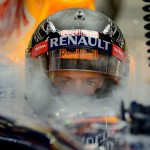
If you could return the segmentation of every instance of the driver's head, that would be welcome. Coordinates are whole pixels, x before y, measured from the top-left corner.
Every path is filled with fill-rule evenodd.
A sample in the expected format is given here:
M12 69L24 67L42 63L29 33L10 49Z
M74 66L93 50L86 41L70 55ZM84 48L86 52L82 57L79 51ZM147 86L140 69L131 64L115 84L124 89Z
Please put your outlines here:
M38 26L33 35L31 39L30 43L26 52L26 56L28 60L32 59L33 65L31 71L36 68L44 67L45 71L50 79L52 84L60 93L65 94L89 95L93 95L102 91L105 93L111 86L119 83L125 73L126 73L128 58L125 40L123 35L118 27L114 24L112 20L103 14L99 12L88 9L82 8L72 8L70 9L65 9L53 14L47 18Z

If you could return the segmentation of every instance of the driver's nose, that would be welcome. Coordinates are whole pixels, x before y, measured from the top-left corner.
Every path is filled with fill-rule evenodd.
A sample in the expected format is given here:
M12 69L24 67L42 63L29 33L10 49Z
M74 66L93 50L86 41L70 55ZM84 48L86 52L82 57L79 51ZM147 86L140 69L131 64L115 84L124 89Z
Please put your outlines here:
M84 94L85 95L86 94L85 89L81 80L76 80L73 85L72 90L74 91L71 91L75 94L79 95L83 95Z

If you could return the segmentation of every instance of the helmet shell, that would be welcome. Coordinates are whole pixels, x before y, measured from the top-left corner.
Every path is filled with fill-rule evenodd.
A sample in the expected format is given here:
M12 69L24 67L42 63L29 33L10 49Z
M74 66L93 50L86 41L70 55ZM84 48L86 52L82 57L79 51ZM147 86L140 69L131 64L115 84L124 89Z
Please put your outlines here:
M32 49L37 45L48 40L61 37L61 31L68 30L68 31L77 30L93 31L98 33L99 34L99 38L101 38L106 37L104 38L108 40L113 44L115 44L122 54L118 54L120 55L124 55L125 59L122 63L120 60L118 60L120 64L123 64L123 68L121 65L120 67L122 71L122 75L127 75L129 67L129 57L125 39L120 29L119 28L110 18L103 14L97 11L85 8L68 8L70 9L65 9L57 12L51 15L42 21L36 29L31 39L27 49L26 52L26 59L31 58ZM41 56L45 53L45 55L47 51L42 52L44 53L39 54L38 59L35 59L37 63L33 63L33 67L41 66L48 70L49 68L47 61L47 55L46 57L44 56L45 61ZM105 73L105 75L109 76L110 79L116 82L117 81L118 83L118 78L120 79L122 76L112 73L111 76L109 73ZM118 64L114 64L110 67L116 67L115 73L119 72L117 69L120 68L116 65ZM108 53L108 57L112 57L112 53ZM113 68L109 71L113 72ZM30 68L31 72L34 69ZM39 64L42 62L42 65ZM39 58L41 57L42 59ZM108 69L107 67L106 70Z
M103 14L97 11L88 9L86 8L71 8L69 9L65 9L58 12L48 17L43 21L40 24L35 31L31 39L29 47L32 47L38 43L44 40L49 36L51 36L50 38L52 38L56 36L57 31L66 30L79 29L83 29L87 30L96 31L103 34L108 36L112 41L114 43L120 47L125 51L127 50L125 44L125 39L123 35L117 25L115 25L113 21L110 18ZM56 33L54 34L52 35L52 33Z

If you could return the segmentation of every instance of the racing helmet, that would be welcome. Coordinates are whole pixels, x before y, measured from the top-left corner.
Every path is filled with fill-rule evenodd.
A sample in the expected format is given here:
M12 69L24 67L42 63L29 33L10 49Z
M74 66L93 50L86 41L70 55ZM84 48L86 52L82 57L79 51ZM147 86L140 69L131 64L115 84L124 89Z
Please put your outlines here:
M97 11L84 8L69 8L57 12L49 16L41 22L34 32L32 37L26 50L26 60L27 66L32 62L32 67L27 67L29 74L34 78L32 72L36 68L38 71L42 67L46 73L51 80L52 84L55 86L53 83L55 76L62 73L66 74L75 72L89 74L87 73L99 74L104 77L104 83L102 87L95 89L94 94L98 96L106 96L106 94L110 93L110 89L114 86L118 85L123 77L127 75L129 62L129 57L125 39L122 33L117 25L109 18L105 15Z

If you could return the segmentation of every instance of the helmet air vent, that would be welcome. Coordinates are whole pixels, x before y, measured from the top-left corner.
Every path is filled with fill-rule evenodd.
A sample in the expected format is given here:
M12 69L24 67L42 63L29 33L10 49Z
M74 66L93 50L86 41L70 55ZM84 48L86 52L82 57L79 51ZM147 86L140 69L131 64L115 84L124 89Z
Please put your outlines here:
M80 19L81 20L85 20L84 12L82 10L78 10L75 14L74 18L75 20Z

